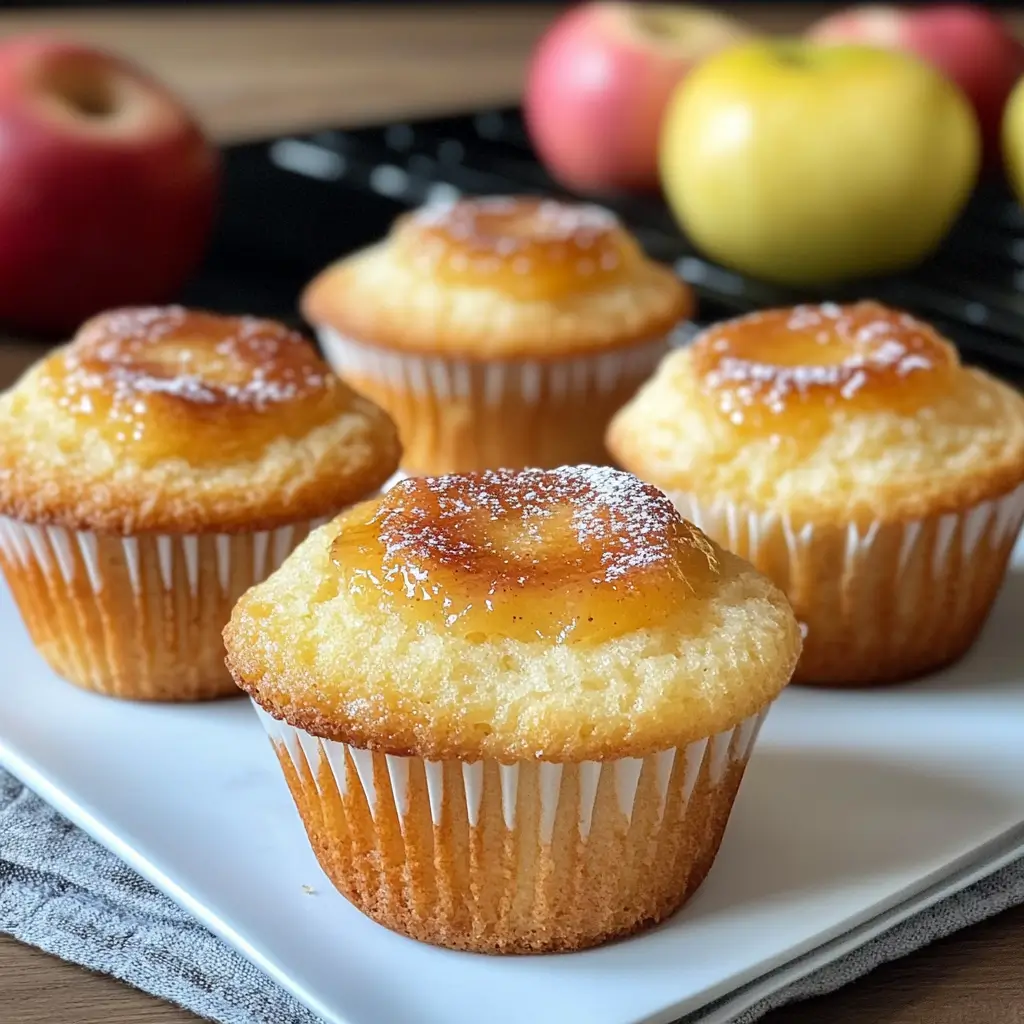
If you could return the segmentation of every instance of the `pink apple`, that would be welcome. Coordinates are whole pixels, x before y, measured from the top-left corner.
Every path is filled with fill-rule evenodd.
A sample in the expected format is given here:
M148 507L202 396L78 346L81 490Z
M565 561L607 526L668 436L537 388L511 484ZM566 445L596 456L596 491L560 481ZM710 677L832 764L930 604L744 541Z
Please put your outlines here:
M125 60L70 42L32 35L0 44L0 321L32 331L67 331L98 311L115 306L155 303L171 298L201 258L214 216L220 161L193 118L170 92Z
M658 137L662 116L673 88L700 59L752 35L741 23L706 9L682 5L599 2L580 5L558 19L542 38L532 58L524 98L525 117L534 147L552 175L568 186L585 191L657 188Z
M1024 48L999 18L980 5L952 4L915 8L880 6L856 7L828 17L811 28L809 33L819 41L837 43L860 42L908 51L931 63L960 86L974 106L981 127L986 160L990 167L998 165L1000 153L999 139L1002 115L1008 95L1016 82L1024 73Z

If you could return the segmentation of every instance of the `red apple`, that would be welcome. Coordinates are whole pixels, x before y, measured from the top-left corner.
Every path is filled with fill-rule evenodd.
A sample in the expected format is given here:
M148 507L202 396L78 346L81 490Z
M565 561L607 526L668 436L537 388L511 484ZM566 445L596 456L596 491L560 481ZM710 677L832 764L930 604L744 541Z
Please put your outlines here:
M214 216L220 161L193 118L169 91L127 61L72 42L33 35L0 44L0 321L36 332L68 331L93 314L109 307L162 302L172 297L201 258Z
M960 86L973 105L981 127L986 161L990 167L997 166L1000 158L1000 132L1003 110L1010 91L1024 72L1024 49L1000 19L980 5L950 4L913 9L885 6L855 7L822 20L808 31L818 41L838 43L859 42L908 51L931 63Z
M658 136L663 113L675 86L701 58L750 36L750 32L737 21L705 9L681 5L601 2L584 4L569 11L553 24L538 44L529 69L524 100L527 127L538 154L553 176L572 188L584 191L645 190L658 187Z

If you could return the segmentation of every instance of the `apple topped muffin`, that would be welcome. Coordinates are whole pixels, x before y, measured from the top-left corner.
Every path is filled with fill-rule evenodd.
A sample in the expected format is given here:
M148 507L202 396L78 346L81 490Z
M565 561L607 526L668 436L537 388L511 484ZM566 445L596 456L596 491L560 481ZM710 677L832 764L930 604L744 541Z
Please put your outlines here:
M313 532L275 574L241 598L225 631L229 668L260 709L314 850L334 885L363 912L399 932L442 945L494 953L578 949L633 931L671 914L702 881L715 856L760 720L790 676L801 646L797 624L780 590L682 519L666 497L625 472L585 466L406 479Z
M669 268L651 261L613 214L597 206L526 197L485 197L428 206L398 219L385 239L326 268L305 288L302 312L316 327L327 358L342 376L389 411L398 424L404 447L403 470L426 473L607 461L603 434L609 418L649 375L667 349L669 334L693 309L692 293Z
M37 362L0 400L0 562L37 647L59 674L83 686L114 695L153 699L189 699L233 693L223 665L219 633L237 596L278 564L314 523L369 495L394 472L399 452L395 428L385 413L340 382L303 337L272 321L218 316L172 307L115 310L87 322L70 343Z
M956 349L923 322L873 302L846 306L829 304L768 311L714 325L689 348L668 356L655 376L611 424L608 443L622 465L669 492L681 510L726 547L749 559L785 590L808 633L796 679L834 685L894 681L934 669L960 656L973 643L1000 586L1024 513L1024 396L984 372L961 365Z

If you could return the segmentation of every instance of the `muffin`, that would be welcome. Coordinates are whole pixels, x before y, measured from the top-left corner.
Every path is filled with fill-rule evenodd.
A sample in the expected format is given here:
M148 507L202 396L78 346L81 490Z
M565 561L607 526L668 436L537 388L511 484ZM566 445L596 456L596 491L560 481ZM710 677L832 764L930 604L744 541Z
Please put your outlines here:
M302 298L303 314L315 326L328 361L357 389L389 411L398 425L404 448L403 469L412 473L439 473L607 461L603 433L611 416L652 372L668 346L669 333L693 310L691 291L667 268L650 261L611 213L590 205L571 206L548 200L507 198L464 199L453 204L430 206L400 218L383 241L331 265L308 286Z
M672 354L609 428L609 445L622 465L668 492L681 511L720 543L753 563L786 592L807 633L795 679L834 686L882 683L910 678L952 662L970 648L994 603L1024 514L1024 397L980 370L961 366L956 349L923 322L873 302L765 311L711 327L690 348Z
M372 493L394 471L399 458L397 431L385 413L342 383L301 336L271 321L213 316L174 307L118 310L86 322L72 342L35 364L0 400L0 563L34 644L56 673L81 687L117 697L169 701L197 700L238 693L224 666L221 632L239 595L277 566L311 528Z
M799 628L782 593L741 559L721 550L680 517L664 494L610 468L576 467L407 479L313 532L275 574L241 598L225 631L228 667L259 708L319 863L338 890L369 917L408 936L450 948L497 953L576 950L634 932L673 913L701 883L715 858L754 739L770 704L789 679L800 649Z

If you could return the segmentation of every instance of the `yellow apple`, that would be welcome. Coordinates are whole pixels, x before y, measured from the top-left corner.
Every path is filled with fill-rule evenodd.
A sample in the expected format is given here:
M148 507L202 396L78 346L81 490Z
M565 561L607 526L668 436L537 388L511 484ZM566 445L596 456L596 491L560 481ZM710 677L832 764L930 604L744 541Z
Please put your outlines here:
M979 129L969 103L960 90L926 63L906 54L862 46L827 46L807 41L781 40L740 45L713 57L693 70L670 99L660 138L660 174L669 203L692 241L715 260L762 279L793 285L821 285L897 269L916 263L937 246L968 199L978 174L980 155Z
M1016 84L1009 97L1002 119L1002 150L1008 178L1011 186L1020 202L1024 203L1024 77Z

